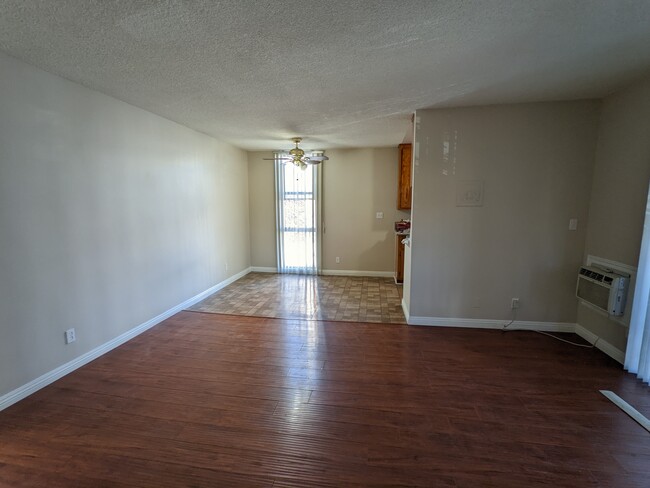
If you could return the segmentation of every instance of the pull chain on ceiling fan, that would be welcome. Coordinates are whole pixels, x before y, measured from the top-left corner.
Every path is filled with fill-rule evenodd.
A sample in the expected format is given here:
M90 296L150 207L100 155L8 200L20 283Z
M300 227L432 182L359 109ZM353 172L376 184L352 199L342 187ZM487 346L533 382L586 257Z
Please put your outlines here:
M264 160L278 160L286 162L290 162L304 170L309 165L320 164L320 163L329 159L328 157L324 155L324 151L314 151L311 156L307 156L304 150L299 147L302 138L297 137L290 139L295 143L295 147L288 151L288 155L278 158L264 158Z

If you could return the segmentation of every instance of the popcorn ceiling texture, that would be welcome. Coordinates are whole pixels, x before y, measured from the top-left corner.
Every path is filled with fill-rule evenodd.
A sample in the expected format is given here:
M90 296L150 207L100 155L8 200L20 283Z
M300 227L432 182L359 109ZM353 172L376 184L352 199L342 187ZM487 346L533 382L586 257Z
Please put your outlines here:
M646 0L486 0L479 1L385 0L283 0L163 1L141 0L4 0L0 2L0 50L39 67L246 149L286 148L289 136L305 135L305 147L396 146L410 130L410 114L417 108L601 97L642 75L650 66L650 3Z

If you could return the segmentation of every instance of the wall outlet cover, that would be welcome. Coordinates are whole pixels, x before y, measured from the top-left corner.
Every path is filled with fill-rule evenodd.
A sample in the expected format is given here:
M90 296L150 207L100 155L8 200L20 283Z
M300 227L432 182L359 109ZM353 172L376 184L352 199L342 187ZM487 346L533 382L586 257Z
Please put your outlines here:
M76 341L76 335L75 330L76 329L72 328L65 331L65 344L69 344Z

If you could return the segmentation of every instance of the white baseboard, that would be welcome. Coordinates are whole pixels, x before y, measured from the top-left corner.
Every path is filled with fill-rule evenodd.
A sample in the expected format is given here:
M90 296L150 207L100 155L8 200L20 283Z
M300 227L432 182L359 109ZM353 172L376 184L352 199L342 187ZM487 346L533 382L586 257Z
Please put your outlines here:
M409 307L407 303L405 301L403 297L401 301L401 306L407 323L410 324L409 319L410 321L410 316Z
M249 267L206 290L111 340L59 367L0 397L0 412L17 402L124 343L149 329L166 319L192 305L239 279L252 271L265 272L274 272L276 271L261 271L275 268L265 268ZM624 363L625 353L580 325L571 323L538 322L530 321L516 321L507 328L513 330L536 330L554 332L574 332L592 344L596 343L597 348L620 363ZM413 325L455 327L500 329L509 322L506 320L446 318L434 317L411 317L407 305L403 299L401 304L408 324ZM393 272L352 271L348 270L325 270L323 274L347 276L393 276Z
M609 356L621 364L624 364L625 357L625 353L611 344L597 336L579 324L569 323L543 322L531 321L515 321L508 328L508 330L535 330L549 332L562 332L575 333L591 344L596 344L596 348ZM402 306L408 325L471 328L500 329L510 321L504 320L480 319L445 318L433 317L418 317L410 316L408 308L402 299Z
M250 272L250 267L234 275L172 308L82 355L31 381L0 397L0 411L5 409L73 371L90 362L149 329L186 308L197 303L206 297L244 276Z
M448 318L440 317L417 317L411 316L407 319L408 325L434 326L449 327L472 328L497 329L501 329L511 321L507 320L481 319ZM508 328L508 330L535 330L551 332L575 332L575 324L571 323L541 322L533 321L514 321Z
M575 324L575 333L591 344L595 344L595 347L603 352L621 364L624 364L625 360L625 352L622 351L606 341L598 337L598 336L579 324Z
M264 267L252 266L250 269L251 272L270 273L277 273L277 268L275 267Z
M352 270L321 270L321 275L344 276L348 276L375 277L394 277L394 271L374 271Z

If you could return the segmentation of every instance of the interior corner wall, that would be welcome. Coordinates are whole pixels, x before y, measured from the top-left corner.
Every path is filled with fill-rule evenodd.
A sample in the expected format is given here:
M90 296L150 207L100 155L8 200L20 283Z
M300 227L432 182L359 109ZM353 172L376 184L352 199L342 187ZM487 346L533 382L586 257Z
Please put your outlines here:
M323 170L323 216L325 228L323 238L323 270L342 270L394 272L396 239L394 229L394 222L410 216L410 212L397 210L398 164L398 148L361 148L328 150L326 155L330 158ZM383 219L376 219L376 212L383 212ZM336 263L336 257L340 257L340 262Z
M277 268L276 245L275 190L274 161L264 160L264 158L273 158L273 153L268 151L259 151L255 152L248 152L248 171L250 224L251 252L251 267Z
M576 319L575 276L583 257L600 103L593 101L582 101L421 110L416 115L411 251L410 317L511 320L511 298L520 298L517 320L562 323L574 323ZM483 187L481 206L463 206L465 191L474 192L477 183ZM568 227L571 218L578 218L578 230L570 231Z
M0 53L0 248L0 397L100 346L250 266L246 153L175 123L43 71ZM77 342L64 345L64 330L75 327Z
M628 265L635 268L638 264L650 175L650 77L633 86L605 98L603 102L596 155L585 251L585 256L591 255ZM581 304L578 308L578 323L622 351L626 349L627 327L615 322ZM631 309L632 304L628 302L627 307Z
M322 266L324 270L364 272L394 272L395 246L394 221L409 217L409 212L397 211L398 148L355 148L351 149L330 149L325 152L330 159L323 164L323 208L324 232L322 240ZM249 157L249 176L251 239L251 262L253 267L276 267L274 180L274 162L262 160L273 157L272 152L250 152ZM376 212L383 212L383 219L376 219ZM337 255L341 262L335 263Z

